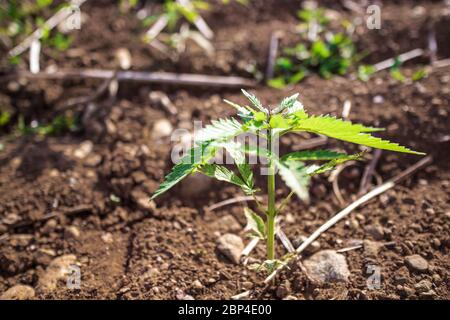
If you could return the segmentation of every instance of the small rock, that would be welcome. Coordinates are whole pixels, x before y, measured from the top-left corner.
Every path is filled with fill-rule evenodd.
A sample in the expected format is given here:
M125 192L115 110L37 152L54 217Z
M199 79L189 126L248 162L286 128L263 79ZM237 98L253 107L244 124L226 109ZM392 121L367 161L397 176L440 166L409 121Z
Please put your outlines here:
M195 289L199 290L203 289L203 285L199 280L195 280L192 284L192 287Z
M368 240L364 240L363 242L364 254L368 257L375 257L377 256L380 249L383 245L380 243L374 241Z
M373 239L378 241L383 239L384 237L384 232L383 227L377 224L372 224L374 225L370 225L365 229L366 231Z
M232 234L225 234L218 239L218 243L217 247L218 251L231 260L234 264L239 264L241 254L244 248L244 245L241 238L239 236Z
M405 263L411 270L420 272L424 272L428 270L428 263L424 258L417 254L416 254L405 257Z
M433 290L428 290L430 291L420 293L419 296L422 299L436 299L438 297L435 291Z
M74 226L70 226L66 228L64 233L65 237L69 238L73 238L75 239L79 238L80 234L80 232L78 228Z
M156 121L153 127L153 137L154 139L158 139L166 137L171 135L173 130L173 127L170 121L166 119L161 119Z
M414 285L416 292L420 293L427 292L432 289L432 284L430 281L426 280L423 280L418 283Z
M91 154L87 156L83 163L87 166L90 167L97 167L101 162L102 161L102 157L98 154Z
M287 296L282 300L298 300L295 296L291 295L289 295Z
M149 200L150 198L151 197L144 192L139 190L133 190L131 194L131 196L134 201L139 207L141 210L148 211L154 211L155 207L155 203L154 202Z
M51 292L57 288L58 281L65 280L66 276L71 273L71 267L76 264L76 256L71 254L67 254L59 257L53 260L47 268L44 274L39 278L38 285L39 289L45 292Z
M31 242L33 238L33 235L23 234L17 234L15 235L11 235L9 241L12 246L17 247L24 247L28 246Z
M117 61L121 69L126 70L130 69L131 67L132 62L131 55L130 51L126 48L120 48L116 50L115 55Z
M197 173L190 175L181 182L181 195L186 198L199 197L204 197L206 192L210 191L212 186L212 179L202 174Z
M82 142L78 148L74 150L74 155L76 158L83 159L87 157L92 151L94 146L92 142L88 140Z
M348 281L348 277L350 276L350 272L344 255L339 254L332 250L324 250L314 254L308 259L304 261L304 265L308 273L311 278L319 283L324 284L328 282Z
M278 287L276 291L276 296L281 299L285 298L287 296L291 293L291 286L289 281L285 281L284 283L279 286Z
M16 285L10 288L0 296L0 300L29 300L34 298L35 296L35 291L32 287L24 285Z
M380 95L377 95L373 97L373 103L378 104L380 104L384 102L384 97Z
M110 232L102 234L101 238L103 242L108 243L106 244L110 244L114 242L113 236Z

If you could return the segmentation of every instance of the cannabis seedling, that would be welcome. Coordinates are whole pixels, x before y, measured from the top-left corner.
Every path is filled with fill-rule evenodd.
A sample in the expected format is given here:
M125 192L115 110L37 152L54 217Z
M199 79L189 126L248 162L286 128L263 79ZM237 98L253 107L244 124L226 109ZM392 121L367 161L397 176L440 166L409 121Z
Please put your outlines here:
M274 149L279 137L288 133L310 132L353 143L381 149L414 154L422 154L370 134L383 129L364 126L339 119L329 115L309 115L298 100L298 94L285 98L276 108L268 109L253 95L243 90L244 95L250 100L251 106L243 106L224 100L236 109L241 122L233 118L219 119L206 126L196 138L196 144L181 161L176 165L153 195L153 199L164 193L190 174L199 173L239 186L245 194L255 196L259 209L265 217L265 221L255 212L246 207L245 212L252 235L266 241L267 259L261 266L271 270L284 261L275 259L275 249L276 217L294 194L306 201L308 197L307 185L310 177L331 170L337 165L347 161L361 158L361 153L351 155L330 150L296 151L279 156ZM255 186L252 168L246 160L246 156L256 155L267 159L267 206L263 206L255 195L258 191ZM217 152L224 149L231 155L237 168L237 173L222 165L211 163ZM276 192L275 177L277 172L292 191L278 206L275 197ZM243 145L235 140L244 134L250 134L263 139L266 147L247 145ZM304 161L325 161L320 165L314 164L306 165Z

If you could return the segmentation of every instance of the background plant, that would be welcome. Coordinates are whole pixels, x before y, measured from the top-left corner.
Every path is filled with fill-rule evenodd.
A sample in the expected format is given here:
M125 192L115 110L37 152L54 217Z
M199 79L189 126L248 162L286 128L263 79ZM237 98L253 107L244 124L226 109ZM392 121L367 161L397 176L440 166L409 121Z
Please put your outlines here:
M255 198L260 213L258 213L246 207L245 212L252 236L266 240L267 250L267 259L259 268L263 267L271 271L285 260L275 258L275 247L276 217L295 193L301 200L307 200L308 196L307 188L310 177L332 170L335 166L346 161L361 159L362 153L348 154L330 150L296 151L280 156L273 152L272 147L278 138L286 133L310 132L353 143L381 149L414 154L423 154L371 135L371 133L383 130L341 120L329 115L309 115L298 100L298 94L286 98L274 109L268 109L253 95L243 90L244 95L250 100L251 106L243 106L227 101L225 101L236 109L241 122L233 118L215 120L203 129L196 138L196 144L165 178L165 180L150 199L154 199L167 191L187 176L196 172L239 186L245 194L255 196L259 189L255 187L253 170L246 160L246 155L256 155L264 157L268 160L267 183L267 203L266 207ZM235 137L245 133L250 133L267 140L267 148L240 144ZM233 157L237 170L233 171L222 165L211 163L217 152L224 149ZM276 183L275 176L277 172L292 192L277 205L275 195ZM312 164L305 164L306 160L316 162Z
M69 2L58 5L54 5L54 0L26 0L22 1L14 0L2 1L0 4L0 38L2 46L8 50L19 43L27 36L39 27L43 27L44 33L40 40L43 45L49 47L59 50L66 50L72 42L72 38L68 35L56 30L51 31L45 28L45 19L49 17L65 6L69 5ZM19 57L12 57L10 60L11 63L16 64L20 62Z
M268 81L268 84L276 88L281 88L287 85L295 84L301 81L310 73L316 73L325 78L329 78L333 75L345 75L351 70L352 66L362 58L362 54L358 52L356 46L351 37L353 29L349 23L344 21L341 32L333 33L327 30L329 21L323 8L317 8L313 9L304 9L299 11L297 15L300 20L299 29L299 42L293 47L288 47L283 49L282 54L276 61L275 70L276 76Z

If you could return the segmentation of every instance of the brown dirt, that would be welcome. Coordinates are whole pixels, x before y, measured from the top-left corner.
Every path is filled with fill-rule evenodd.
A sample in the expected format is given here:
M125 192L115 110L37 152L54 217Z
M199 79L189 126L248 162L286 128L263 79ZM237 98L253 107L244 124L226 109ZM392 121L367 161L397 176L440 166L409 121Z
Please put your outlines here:
M179 111L178 116L171 116L148 100L148 94L154 87L123 85L117 99L99 99L95 112L85 119L83 132L54 137L23 137L7 142L0 156L0 293L17 284L26 284L36 288L40 277L54 258L66 254L75 254L81 267L82 277L81 290L69 290L62 284L53 292L37 290L37 299L178 299L190 294L196 299L225 299L261 283L264 276L231 263L215 251L217 236L227 232L242 234L230 225L218 223L220 218L233 216L243 228L244 224L242 205L224 207L213 212L205 210L207 206L240 194L238 189L216 182L207 185L205 190L195 191L203 182L187 180L151 205L146 201L156 188L170 168L171 138L152 139L152 128L156 120L166 118L176 127L189 127L193 120L208 120L229 115L232 111L221 102L221 98L244 103L240 92L158 87L167 92ZM320 285L312 283L295 267L288 271L261 298L275 299L277 286L289 282L289 294L299 299L449 299L449 264L450 174L448 140L450 67L434 71L419 83L401 84L393 80L387 72L380 72L366 84L339 77L327 80L313 76L291 89L281 90L259 87L253 91L264 103L273 104L292 92L299 92L310 113L329 113L340 115L344 101L352 100L351 120L387 128L383 136L434 156L433 164L355 212L324 234L319 240L321 249L342 249L365 239L374 240L369 227L381 225L383 236L377 242L390 242L375 257L362 248L345 253L351 274L348 283ZM242 67L253 62L263 71L270 34L274 30L284 30L283 44L296 40L292 32L298 1L256 1L252 11L233 4L229 16L219 9L207 15L207 20L216 32L217 55L210 59L193 46L177 63L169 61L130 35L143 33L136 19L119 14L116 7L97 2L86 7L90 18L67 55L50 53L44 58L43 65L55 64L61 67L91 67L114 68L114 49L128 47L133 55L133 69L160 70L250 76ZM435 24L439 48L438 58L449 58L448 19L440 2L415 1L386 4L383 8L383 28L379 31L357 30L358 44L372 52L367 59L371 63L417 47L426 47L427 27ZM30 119L48 120L56 113L55 106L71 97L88 95L100 85L97 81L33 82L10 83L0 89L0 102ZM325 176L313 181L311 205L307 206L295 199L286 209L291 218L283 221L283 228L291 240L308 235L341 208ZM417 161L418 157L383 152L376 172L385 181ZM365 163L359 163L343 171L340 184L344 198L348 203L355 198ZM378 290L367 290L367 265L375 265L381 267L382 287ZM405 256L419 254L429 262L428 271L421 273L410 271L405 264ZM85 159L75 157L76 150L87 140L93 142L93 149ZM304 137L288 136L282 140L282 149L294 150ZM354 17L354 13L344 10L334 1L323 2L344 17ZM425 295L417 285L421 280L430 280L434 294ZM424 62L419 59L406 65L404 72L410 75ZM260 243L252 257L263 260L264 248ZM332 141L328 146L348 149L348 145ZM374 103L374 96L383 96L384 103ZM280 182L280 196L289 192ZM191 198L185 196L188 191L197 195ZM201 288L193 284L196 279L202 283ZM278 253L283 255L282 245L278 244ZM79 231L78 235L71 232L73 226Z

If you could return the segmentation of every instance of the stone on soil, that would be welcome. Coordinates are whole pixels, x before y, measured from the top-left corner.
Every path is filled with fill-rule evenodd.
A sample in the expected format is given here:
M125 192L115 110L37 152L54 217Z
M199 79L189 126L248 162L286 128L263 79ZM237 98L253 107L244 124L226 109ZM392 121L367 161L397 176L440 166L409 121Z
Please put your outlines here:
M39 279L38 284L38 288L43 291L48 292L54 291L57 287L58 281L62 280L66 280L66 278L71 272L71 266L75 265L77 261L76 256L71 254L67 254L59 257L53 260L47 268L43 275Z
M239 264L240 259L244 246L242 239L238 236L233 234L225 234L218 239L217 244L217 250L229 259L235 264Z
M416 254L405 257L405 263L411 270L419 272L424 272L428 270L428 263L424 258L417 254Z
M0 300L29 300L34 298L35 296L35 291L32 287L24 285L16 285L10 288L1 295L0 296Z
M348 281L348 277L350 276L350 272L345 258L342 254L339 254L332 250L324 250L316 253L308 259L304 261L304 265L310 277L314 280L321 284L324 284L328 282L337 282L341 281L345 282Z

